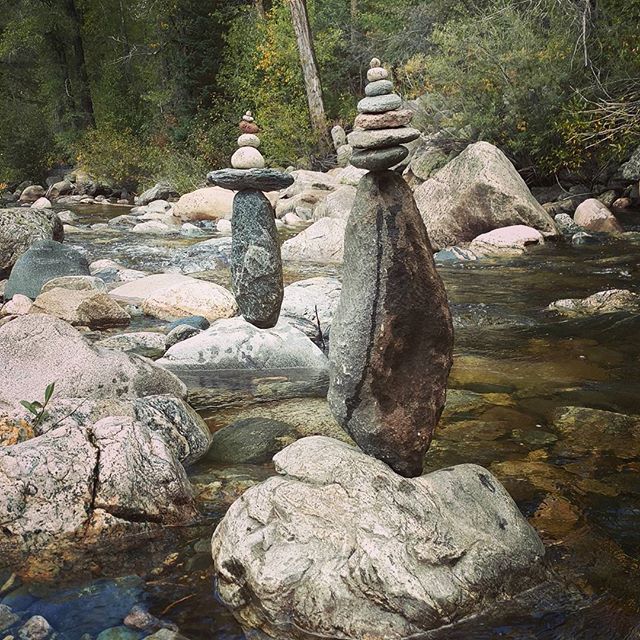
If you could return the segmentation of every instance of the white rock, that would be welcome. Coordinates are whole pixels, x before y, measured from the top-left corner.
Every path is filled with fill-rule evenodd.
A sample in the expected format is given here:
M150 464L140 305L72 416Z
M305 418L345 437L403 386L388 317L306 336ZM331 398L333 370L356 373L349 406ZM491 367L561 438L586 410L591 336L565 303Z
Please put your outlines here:
M323 334L331 326L333 315L339 301L341 290L341 282L335 277L315 277L295 282L285 287L281 311L282 317L297 319L302 318L314 325L319 323Z
M480 235L473 240L470 245L470 250L477 255L481 256L502 255L518 255L523 253L529 245L533 245L544 244L544 236L538 231L530 227L523 225L514 225L497 229Z
M37 200L31 205L31 208L40 209L47 209L52 207L52 204L46 197L42 197Z
M304 223L304 220L294 212L288 212L282 219L285 225L292 226L296 226Z
M175 233L177 229L169 227L166 223L159 220L152 220L136 224L132 229L133 233L168 234Z
M344 254L344 237L346 225L346 220L334 218L322 218L294 237L284 242L281 248L282 259L289 261L312 262L326 264L337 264L342 263Z
M220 187L207 187L183 195L173 207L173 215L184 221L197 220L214 220L222 218L231 218L233 200L235 192L224 189Z
M224 219L217 221L216 225L216 229L219 234L226 236L230 236L232 233L232 226L231 221Z
M387 79L389 75L386 69L382 67L372 67L367 72L367 80L370 82L374 82L380 80Z
M165 200L155 200L146 205L147 211L151 212L166 213L172 209L172 204Z
M265 165L265 161L263 156L256 148L249 146L244 146L235 151L231 159L231 164L233 168L242 169L263 168Z
M12 315L17 316L28 314L32 307L33 303L31 299L21 294L15 294L12 299L7 302L0 310L0 316Z
M243 134L238 137L237 143L240 148L241 147L250 146L248 147L258 148L260 145L260 140L257 135L253 134Z

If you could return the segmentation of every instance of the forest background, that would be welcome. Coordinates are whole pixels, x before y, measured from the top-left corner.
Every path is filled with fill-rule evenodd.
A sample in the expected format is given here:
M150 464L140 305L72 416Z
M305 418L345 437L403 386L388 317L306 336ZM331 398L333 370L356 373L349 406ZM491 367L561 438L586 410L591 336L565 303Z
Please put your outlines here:
M262 129L263 152L273 166L329 167L333 158L320 133L311 126L304 79L288 0L0 0L0 186L40 180L57 167L80 167L95 176L134 191L164 179L184 193L202 184L206 171L226 165L235 145L239 115L251 108ZM595 181L640 144L640 0L306 0L328 127L351 124L365 83L369 59L375 55L391 70L397 91L416 108L415 124L426 134L437 132L459 146L482 138L502 148L530 183L546 184L568 174Z

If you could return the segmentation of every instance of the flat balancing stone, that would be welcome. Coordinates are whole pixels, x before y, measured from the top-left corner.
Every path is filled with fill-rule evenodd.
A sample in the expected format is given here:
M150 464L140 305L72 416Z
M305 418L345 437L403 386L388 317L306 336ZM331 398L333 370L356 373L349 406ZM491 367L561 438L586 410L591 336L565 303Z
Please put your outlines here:
M229 190L238 191L248 189L252 189L265 192L274 191L278 191L291 185L294 181L294 177L289 174L273 169L261 168L263 169L231 169L230 168L210 172L207 177L209 183Z
M394 128L371 130L355 130L348 135L348 143L355 148L362 149L377 149L395 146L410 142L416 139L420 136L420 131L413 128L400 127L402 128Z
M395 146L381 149L354 150L350 161L353 166L371 171L377 171L390 168L397 164L406 158L408 154L408 149L403 146Z

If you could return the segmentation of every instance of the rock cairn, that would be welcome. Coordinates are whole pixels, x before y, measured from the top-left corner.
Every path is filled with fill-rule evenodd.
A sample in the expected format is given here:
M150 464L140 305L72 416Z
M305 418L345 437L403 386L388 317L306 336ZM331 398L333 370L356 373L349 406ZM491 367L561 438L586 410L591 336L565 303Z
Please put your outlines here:
M408 149L402 145L418 138L420 134L418 130L407 126L410 122L413 114L411 110L401 109L402 99L393 92L393 84L388 78L388 71L382 67L379 59L373 57L367 75L368 83L365 88L366 97L359 102L357 107L359 115L355 119L353 132L348 135L348 144L353 148L350 163L359 168L373 171L387 169L404 160L408 154Z
M238 139L238 148L231 158L232 168L210 172L207 178L209 183L237 192L233 202L231 268L233 288L240 312L248 322L260 328L273 328L278 321L283 295L282 263L273 207L263 192L279 190L291 186L294 177L279 171L265 168L265 160L259 150L260 140L258 136L259 130L250 111L247 111L240 122L240 135Z
M386 169L400 161L407 151L400 143L414 138L419 133L404 126L410 120L410 113L393 109L400 105L400 98L391 93L391 83L375 58L370 71L369 97L359 103L359 123L373 128L356 130L348 137L357 149L352 158L353 165L372 170L361 179L347 224L345 238L342 294L331 328L329 405L338 421L366 453L383 461L399 474L409 477L421 475L424 458L445 403L447 379L452 362L453 328L445 288L435 266L430 240L410 189L400 175Z

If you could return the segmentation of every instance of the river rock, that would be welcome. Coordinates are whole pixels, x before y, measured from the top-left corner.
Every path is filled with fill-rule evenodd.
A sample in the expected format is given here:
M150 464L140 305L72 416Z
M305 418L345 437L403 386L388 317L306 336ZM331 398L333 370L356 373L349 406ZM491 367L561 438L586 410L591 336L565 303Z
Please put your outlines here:
M368 97L372 97L380 95L391 94L393 90L393 84L389 79L377 80L379 81L369 82L365 87L365 95Z
M214 185L235 191L239 191L245 189L253 189L265 192L274 191L278 191L286 188L293 184L294 180L292 175L277 170L261 168L262 169L224 169L210 172L207 176L208 182Z
M530 227L523 225L512 225L514 226L503 227L480 235L471 242L469 249L478 256L508 256L519 255L525 252L526 248L533 245L539 245L544 244L544 237L539 231Z
M0 312L0 316L14 315L13 316L25 315L30 312L33 305L32 299L20 294L15 294L14 297L1 307Z
M32 299L37 297L45 283L54 278L72 275L90 275L88 262L84 256L76 250L53 240L38 240L19 258L11 272L5 292L5 298L9 299L18 292Z
M18 635L21 640L45 640L54 635L54 630L46 619L39 615L35 615L30 617L19 630Z
M30 314L15 319L0 328L0 352L2 356L2 366L0 370L0 407L19 407L22 400L42 400L46 386L55 381L55 397L88 398L129 398L166 393L183 398L187 391L183 384L174 376L146 359L93 346L72 326L60 319L38 314Z
M265 161L261 153L254 147L245 146L237 149L231 159L231 164L234 169L250 169L263 168L265 165Z
M367 80L371 83L376 82L381 80L385 80L388 78L388 74L387 70L382 67L378 65L379 66L371 67L367 72Z
M336 177L330 174L317 171L301 170L291 171L290 175L294 177L294 182L281 196L284 198L290 198L304 192L315 191L330 191L334 190L339 186Z
M259 131L259 127L254 123L256 122L242 120L239 124L240 131L244 134L257 134Z
M313 215L313 220L318 220L324 217L347 219L354 204L356 192L356 187L349 185L343 185L335 191L330 193L314 210Z
M427 632L482 611L497 598L522 591L532 585L545 548L506 491L485 468L469 464L455 466L409 480L395 474L389 467L342 442L319 436L300 440L274 456L275 467L280 474L250 489L232 505L213 535L212 550L218 594L250 637L305 640L311 637L354 639L420 637Z
M83 275L78 276L64 276L48 280L41 289L41 294L57 288L72 290L78 290L91 291L106 292L107 288L103 280L95 276ZM91 264L89 268L91 271Z
M624 231L617 219L605 205L595 198L589 198L583 202L576 208L574 216L574 222L587 231L609 233L620 233Z
M46 197L42 197L38 199L31 205L32 208L37 209L49 209L53 206L52 205L51 201L47 198Z
M346 133L343 127L339 125L335 125L331 130L331 136L334 147L337 150L341 146L346 145L347 141Z
M428 180L416 188L414 193L416 202L425 224L433 246L436 250L470 241L479 235L497 228L521 224L535 228L545 236L556 236L558 231L552 218L535 199L513 165L499 149L487 142L479 142L471 145Z
M353 148L350 144L340 145L336 151L336 162L338 167L346 167L349 163L353 153Z
M322 218L294 237L284 242L281 247L282 259L286 261L312 262L326 264L338 264L342 262L344 253L344 232L346 224L345 220L334 218Z
M204 330L209 329L210 323L207 319L202 316L188 316L190 317L181 318L172 322L167 325L166 329L167 333L168 333L180 326L185 326L183 325L191 326L200 330Z
M400 96L393 94L380 95L372 97L366 97L359 101L357 107L358 113L382 113L398 109L402 103Z
M36 202L40 198L44 197L46 193L45 189L40 185L31 185L23 189L20 195L19 202L22 203L31 203Z
M322 335L327 335L332 324L333 316L338 304L342 287L340 280L334 277L315 277L298 281L287 286L284 290L284 296L282 306L282 314L285 319L290 320L304 319L316 328L319 324Z
M134 353L149 358L156 358L162 356L165 351L165 338L164 334L148 331L135 332L113 335L98 341L96 346L129 353Z
M340 185L347 185L357 187L362 177L366 174L366 170L361 169L357 168L352 165L349 165L339 172L338 176L338 180Z
M164 347L163 352L170 348L174 345L196 335L203 330L191 325L179 325L173 329L168 333L164 342Z
M0 277L6 277L18 259L38 240L54 240L62 242L64 238L64 231L62 223L54 211L16 208L0 209Z
M408 153L408 149L403 146L392 146L388 148L360 150L355 148L351 158L351 162L354 166L371 171L378 171L390 168L399 163L407 157Z
M627 312L638 313L640 310L640 295L625 289L612 289L598 292L583 299L577 298L557 300L548 306L548 310L557 312L566 316L576 317L618 312Z
M95 330L101 330L110 328L127 326L131 319L128 313L116 302L105 293L97 291L74 290L55 288L37 296L29 313L45 314L59 318L75 326L85 326Z
M567 236L571 236L582 231L582 227L576 224L570 215L564 213L560 213L554 216L554 220L559 230L563 235Z
M206 187L184 195L173 205L173 215L183 221L204 220L214 220L231 217L233 198L233 193L226 189L219 187Z
M354 121L354 127L359 129L370 130L400 127L407 125L411 122L413 115L413 111L406 109L398 109L375 114L361 113L357 115Z
M177 196L178 194L174 187L168 183L162 182L158 183L135 198L135 204L138 206L145 206L157 200L168 200L169 198Z
M409 188L400 176L391 172L369 173L361 180L353 209L347 224L345 241L342 295L331 326L329 403L338 421L365 452L384 461L401 475L416 476L422 472L423 459L444 406L447 380L452 361L453 327L444 286L436 269L428 236Z
M348 138L349 144L360 149L376 149L397 146L414 140L420 137L420 133L417 129L405 127L395 128L395 129L355 130L349 134Z
M245 319L256 326L265 329L275 326L279 316L283 293L282 264L274 211L269 201L260 191L244 190L237 193L234 199L232 223L232 243L231 268L233 287L238 308Z
M633 153L627 162L623 163L620 168L621 175L624 180L635 181L640 180L640 146Z
M326 369L327 361L323 353L301 332L293 328L285 320L280 320L274 328L260 330L240 317L214 322L209 329L170 348L162 359L158 360L157 364L177 373L184 370L204 369L208 371L248 369L262 370L295 368Z

